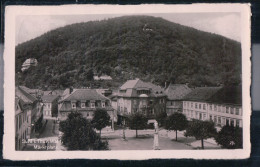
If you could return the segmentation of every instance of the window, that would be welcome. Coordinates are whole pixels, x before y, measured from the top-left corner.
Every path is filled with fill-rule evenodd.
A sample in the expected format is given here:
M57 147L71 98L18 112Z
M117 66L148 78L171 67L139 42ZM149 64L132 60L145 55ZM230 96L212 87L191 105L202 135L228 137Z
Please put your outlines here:
M72 103L72 108L76 108L76 103Z
M214 111L217 111L217 105L214 105Z
M231 107L230 110L230 114L234 114L234 108Z
M212 121L212 115L209 116L211 121Z
M234 126L234 120L232 118L230 125L231 123L231 126Z
M199 109L201 109L201 104L199 104Z
M236 126L239 127L240 123L240 121L238 120L236 120Z
M217 123L217 118L218 117L214 116L214 123Z
M196 110L198 107L196 102L195 105Z
M206 110L206 104L203 104L203 110Z
M221 106L218 106L218 112L221 112Z
M95 108L95 102L91 102L91 108Z
M229 125L229 119L226 119L226 125Z
M221 124L221 117L218 117L218 124Z
M226 113L229 113L229 107L226 107Z
M105 102L102 102L102 108L105 108Z
M191 102L191 108L193 108L193 102Z
M191 118L193 118L193 111L191 109Z
M85 108L85 103L83 101L81 104L81 108Z
M239 115L239 108L236 108L236 115Z
M202 120L202 113L199 113L199 119Z
M212 105L209 105L209 110L212 110Z
M204 120L206 120L206 114L203 114Z

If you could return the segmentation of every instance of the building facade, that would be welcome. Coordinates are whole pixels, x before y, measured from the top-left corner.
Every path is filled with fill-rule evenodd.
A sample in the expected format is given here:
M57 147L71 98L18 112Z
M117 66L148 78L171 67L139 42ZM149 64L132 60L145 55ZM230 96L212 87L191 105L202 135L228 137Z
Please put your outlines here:
M148 82L144 82L139 79L135 79L137 80L129 80L120 87L117 98L117 113L119 117L119 119L124 119L124 117L128 117L130 114L138 112L141 113L145 114L149 119L153 119L155 118L155 114L161 112L166 112L166 96L163 89L160 87Z
M58 107L58 116L60 120L64 120L67 119L68 114L74 111L78 111L78 112L82 113L83 117L90 120L93 118L95 112L99 109L106 110L109 115L111 120L111 124L112 130L114 127L114 122L117 121L115 112L113 108L111 106L110 100L104 96L100 94L94 89L74 89L70 88L64 96L59 102Z
M186 95L192 91L187 85L183 84L170 84L165 91L166 96L167 94L167 98L166 109L167 115L173 114L175 112L182 112L183 110L183 99Z
M48 119L56 119L58 116L58 101L60 97L61 96L55 95L44 95L42 96L43 110L43 118L47 120Z
M16 135L15 133L16 145L16 149L18 150L23 149L21 148L25 146L24 145L21 140L24 140L37 137L38 133L42 126L43 114L43 109L42 104L39 99L33 96L25 90L22 88L18 86L15 90L15 96L16 100L15 107L15 124L16 130L15 128Z
M242 95L241 91L242 91L241 87L227 87L219 88L215 87L215 88L206 87L204 88L197 88L185 97L185 99L183 102L183 112L186 116L188 120L194 119L205 120L210 120L214 122L217 127L221 127L227 125L237 126L242 127Z

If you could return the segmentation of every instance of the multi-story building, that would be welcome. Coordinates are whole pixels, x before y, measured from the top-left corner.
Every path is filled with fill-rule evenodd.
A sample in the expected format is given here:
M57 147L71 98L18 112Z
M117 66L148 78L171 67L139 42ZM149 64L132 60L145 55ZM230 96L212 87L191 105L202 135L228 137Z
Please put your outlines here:
M16 113L15 117L16 137L16 148L19 149L25 145L21 144L22 140L33 138L37 135L42 126L43 115L42 104L39 102L41 101L26 91L22 88L18 86L15 90L16 103L15 104ZM20 127L23 126L22 128Z
M15 149L18 150L22 150L25 145L25 143L24 141L29 138L30 138L30 128L29 130L30 124L30 120L28 119L30 114L26 107L27 107L23 101L23 100L16 97L15 100Z
M224 88L216 87L204 87L202 88L196 88L190 93L184 97L183 106L183 111L186 116L189 120L194 119L207 120L211 120L218 126L223 126L228 124L237 126L242 127L242 95L241 91L242 91L241 87L222 87Z
M126 117L133 113L138 112L145 114L148 118L153 119L156 113L162 112L166 112L165 107L166 109L166 96L163 89L159 86L157 86L149 82L143 82L143 81L139 79L134 79L136 80L129 80L122 85L119 90L117 98L117 112L119 121L120 121Z
M183 99L186 95L192 91L187 85L183 84L170 84L165 91L166 96L167 94L167 98L166 109L167 115L169 115L175 112L182 112L183 110Z
M64 120L67 119L68 114L74 111L78 111L78 112L82 113L83 117L84 117L91 120L93 117L95 112L99 109L105 110L110 116L111 120L111 124L112 130L114 127L114 121L116 121L116 115L114 110L111 106L110 100L106 97L100 94L94 89L73 89L71 88L63 94L63 98L59 101L58 110L59 116L58 116L60 120Z
M40 98L42 99L43 107L43 118L46 119L56 119L58 115L58 101L60 97L59 95L44 95Z

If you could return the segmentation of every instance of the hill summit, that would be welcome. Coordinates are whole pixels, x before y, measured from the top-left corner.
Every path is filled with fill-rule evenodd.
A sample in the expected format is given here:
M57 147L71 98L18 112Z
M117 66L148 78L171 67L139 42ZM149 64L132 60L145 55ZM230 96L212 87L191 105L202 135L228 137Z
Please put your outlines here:
M72 86L77 87L86 87L96 82L102 87L117 87L129 79L140 78L145 81L149 81L159 85L164 85L165 82L178 83L188 83L192 86L216 86L221 84L230 85L237 85L241 83L241 44L222 36L201 31L174 23L160 18L149 16L124 16L105 20L73 24L50 31L34 39L16 46L16 85L24 85L31 88L40 87L38 88L49 89L64 88ZM29 58L34 58L38 61L38 65L30 68L24 72L21 71L22 63ZM100 76L107 75L112 77L113 81L93 81L93 74Z

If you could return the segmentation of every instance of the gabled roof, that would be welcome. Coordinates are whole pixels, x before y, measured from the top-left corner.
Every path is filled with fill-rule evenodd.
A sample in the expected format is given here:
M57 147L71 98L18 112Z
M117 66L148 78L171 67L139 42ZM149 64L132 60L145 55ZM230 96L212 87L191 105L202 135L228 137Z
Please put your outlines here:
M22 99L24 103L33 103L38 100L37 99L37 98L32 95L19 86L15 88L15 94L18 98Z
M62 101L81 100L109 100L109 99L104 96L100 94L94 89L74 89L72 93L65 97Z
M168 99L171 100L182 100L186 95L192 91L192 89L190 89L187 85L183 84L170 84L166 90L165 91L166 94Z
M188 94L183 98L184 100L197 101L205 101L205 102L209 100L209 98L210 98L215 94L222 88L220 87L197 87Z
M242 87L240 86L227 86L229 87L224 87L221 89L208 100L208 101L212 103L225 104L231 104L242 105Z
M48 103L52 102L60 96L58 95L44 95L41 97L42 99L43 104L44 102L48 102L46 103L50 102Z

